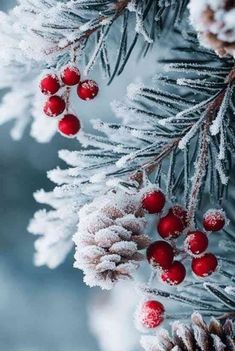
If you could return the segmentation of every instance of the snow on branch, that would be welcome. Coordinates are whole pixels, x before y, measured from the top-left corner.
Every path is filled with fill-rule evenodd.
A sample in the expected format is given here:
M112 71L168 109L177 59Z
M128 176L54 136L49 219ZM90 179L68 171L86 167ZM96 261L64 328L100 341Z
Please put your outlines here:
M98 1L68 0L64 1L46 0L19 0L14 8L7 14L0 12L1 28L0 38L1 48L0 87L9 89L1 103L1 124L13 120L14 124L11 133L12 137L17 140L21 138L26 127L31 124L30 135L39 142L49 142L57 130L55 121L41 118L43 99L38 92L38 87L42 72L46 69L57 70L69 62L78 62L83 67L86 75L93 67L99 61L109 82L113 80L115 76L121 74L130 57L133 50L137 43L142 52L148 48L157 38L154 31L161 31L164 27L164 19L171 17L173 21L172 25L179 20L185 9L187 1L181 0L177 3L173 1L133 0L112 0ZM11 101L17 101L18 109L12 109Z
M157 27L154 22L159 22L160 18L166 17L166 11L170 11L178 13L175 19L176 22L185 9L187 1L183 0L166 2L149 0L120 0L94 1L68 0L63 2L59 2L54 0L20 0L18 6L16 6L12 13L16 19L15 28L22 33L20 44L21 49L28 57L51 64L59 64L61 59L64 63L70 59L71 55L80 57L82 53L88 54L89 58L84 70L87 74L99 57L103 67L106 71L111 79L117 74L121 73L139 37L143 38L142 47L146 41L147 45L153 43L155 36L152 37L151 28ZM117 60L113 67L114 72L110 72L111 63L115 57L110 53L114 47L119 50ZM112 39L119 33L120 41ZM153 17L151 13L158 13L160 16ZM116 45L110 45L114 40Z
M15 30L14 24L15 20L13 16L0 12L1 29L0 38L1 49L0 56L1 61L0 72L0 89L7 89L0 104L0 113L1 117L0 122L1 125L9 121L14 121L11 133L13 139L18 140L21 138L26 127L31 124L30 134L39 142L48 142L54 134L56 130L55 123L49 120L45 121L41 116L42 114L41 110L42 98L40 93L38 93L38 83L42 67L30 60L26 59L22 51L19 47L19 42L21 37L21 33Z
M113 109L119 118L123 119L123 124L94 121L93 125L101 134L91 134L81 133L80 140L84 148L80 151L73 151L61 150L60 157L70 166L62 170L58 168L48 173L49 178L57 185L52 194L50 204L54 209L54 198L68 198L69 205L75 212L71 212L76 226L79 222L78 212L86 202L90 202L97 196L103 195L107 191L126 182L132 182L137 189L142 181L143 172L154 175L161 166L162 174L159 180L159 185L175 197L180 196L181 185L186 185L186 206L193 202L190 212L193 218L198 201L204 191L210 191L211 184L215 184L219 188L215 192L220 198L227 173L228 164L221 159L221 154L226 159L231 152L235 133L230 129L225 127L229 122L233 115L231 108L231 101L234 97L233 80L227 78L232 76L233 64L232 60L225 60L222 64L222 70L220 58L211 54L209 61L204 59L204 53L198 53L195 48L195 55L199 55L196 65L186 60L181 59L179 64L171 60L176 72L172 70L172 76L168 74L164 79L154 80L158 87L146 87L143 83L132 84L128 91L129 99L125 102L114 102ZM218 135L210 135L210 127L218 115L220 107L224 104L228 110L223 116L221 123L223 134L218 145ZM59 220L65 225L67 219L64 215L65 208L62 201L56 210ZM197 109L195 109L195 100L191 98L194 94L194 80L198 86L197 103ZM210 81L216 87L208 98ZM210 166L209 157L210 152L217 168ZM176 85L180 77L185 83L184 87ZM68 225L71 231L69 235L70 241L76 230ZM46 220L51 224L50 209L47 213ZM174 151L174 162L167 163ZM217 66L217 77L211 68ZM184 142L185 147L183 153L179 147ZM184 66L184 70L179 73L178 66ZM188 65L193 71L190 75L187 69ZM208 85L208 90L199 89ZM203 126L207 126L204 135ZM37 223L33 231L37 232ZM173 92L169 93L169 85ZM221 182L217 181L220 174ZM181 169L180 173L175 171Z

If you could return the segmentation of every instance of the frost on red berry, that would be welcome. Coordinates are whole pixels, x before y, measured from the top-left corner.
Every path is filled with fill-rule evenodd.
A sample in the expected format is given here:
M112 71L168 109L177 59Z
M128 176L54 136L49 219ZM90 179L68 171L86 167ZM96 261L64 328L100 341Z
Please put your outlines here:
M84 80L78 85L77 89L77 93L80 98L87 101L92 99L96 97L99 91L99 88L96 82L92 80Z
M137 312L137 323L145 327L150 329L155 328L161 324L163 322L165 309L163 305L159 302L155 300L149 300L140 305Z
M187 215L187 211L181 206L177 204L175 205L171 208L170 207L169 214L173 214L174 215L180 219L185 229L187 227L188 223Z
M60 97L55 95L48 98L49 99L45 102L43 110L46 115L50 117L55 117L61 114L62 114L65 109L66 105L64 100Z
M64 84L68 86L72 86L77 85L80 81L80 72L76 66L70 65L68 65L62 69L61 74L61 78Z
M208 246L208 238L206 234L200 231L191 231L193 232L189 232L186 239L185 240L184 244L185 246L185 250L190 254L194 256L199 255L203 253L207 250Z
M39 86L42 93L46 95L52 95L56 93L57 93L60 88L60 83L58 78L57 75L51 73L49 74L48 74L41 79Z
M79 131L81 126L80 123L79 119L74 115L70 114L66 114L59 122L58 125L58 129L62 135L69 137L72 137L76 135Z
M193 258L192 263L192 270L195 274L196 275L200 277L206 277L212 274L217 269L218 263L216 256L211 253L207 253L203 256L198 258Z
M185 278L186 274L186 270L184 266L181 262L177 261L175 261L171 266L170 268L169 268L160 275L161 280L164 282L165 282L170 285L177 285L181 283Z
M165 204L166 198L165 200L165 196L161 190L152 190L154 191L150 191L145 194L144 195L142 199L142 206L148 213L152 214L161 212Z
M225 216L223 211L222 210L214 209L209 209L205 214L203 220L203 224L204 228L208 231L219 231L224 228L225 222Z
M165 239L177 238L181 233L184 229L183 223L182 222L179 218L172 214L168 214L160 219L157 225L157 229L160 236Z
M164 241L156 241L149 245L146 252L147 258L150 264L151 264L155 267L159 267L163 269L165 269L169 268L172 264L174 257L174 251L171 245L168 243Z

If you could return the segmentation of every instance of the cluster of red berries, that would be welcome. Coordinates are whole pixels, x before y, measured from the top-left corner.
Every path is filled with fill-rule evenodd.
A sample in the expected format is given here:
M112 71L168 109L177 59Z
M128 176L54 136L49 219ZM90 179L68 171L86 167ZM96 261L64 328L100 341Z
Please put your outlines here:
M208 246L208 238L207 234L199 230L187 231L188 223L187 211L182 207L178 205L174 205L165 216L161 217L157 224L157 229L160 236L166 240L177 239L183 231L186 235L184 242L184 250L181 252L189 254L192 258L192 262L191 266L194 274L200 277L204 277L213 273L216 269L218 264L216 256L211 253L206 253ZM160 240L152 243L147 249L147 258L150 264L159 270L161 280L171 285L176 285L181 283L184 279L186 275L186 270L182 262L174 260L175 255L181 253L167 241ZM164 321L165 308L159 301L153 300L147 300L138 307L137 316L137 323L146 328L156 328ZM161 190L157 189L146 192L142 199L142 206L149 214L160 214L164 208L166 201L165 196ZM206 212L203 219L203 226L206 232L213 232L221 230L225 224L225 217L222 211L214 209Z
M81 75L79 69L75 66L71 64L65 66L61 71L60 78L57 74L49 73L42 78L40 82L40 89L42 93L49 96L45 102L43 110L46 115L50 117L56 117L62 114L66 109L68 112L68 103L65 94L61 96L55 94L61 89L65 87L69 88L76 85L77 87L77 95L83 100L87 101L92 99L96 97L99 91L98 85L95 81L91 80L87 80L81 81ZM75 136L79 131L81 127L78 117L71 113L67 113L58 121L58 129L62 135L69 137Z
M186 269L182 262L173 259L181 253L190 255L192 259L191 268L194 274L199 277L205 277L211 274L216 270L218 263L216 256L211 253L206 253L208 246L208 234L199 230L187 230L188 226L188 220L187 211L182 207L178 205L174 205L167 214L161 217L157 223L157 230L159 234L165 241L162 240L156 241L149 245L146 252L149 263L158 270L161 281L171 285L178 285L185 279L186 273ZM147 192L142 199L142 206L147 212L152 214L161 212L165 206L166 200L165 196L161 190L159 189ZM219 231L225 226L225 217L222 211L216 210L210 210L204 215L203 224L205 231ZM175 241L171 243L166 241L177 239L184 232L186 236L184 241L183 250L177 250Z

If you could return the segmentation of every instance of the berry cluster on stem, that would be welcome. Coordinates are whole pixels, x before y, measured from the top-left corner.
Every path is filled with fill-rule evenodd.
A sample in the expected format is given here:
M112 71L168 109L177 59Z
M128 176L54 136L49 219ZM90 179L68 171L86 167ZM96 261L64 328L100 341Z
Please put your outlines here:
M79 69L73 64L69 64L62 68L60 74L50 73L46 74L40 81L40 89L43 94L48 96L48 97L44 104L43 110L46 116L53 117L62 116L58 122L58 130L63 136L70 137L75 137L78 133L81 127L80 121L78 117L72 113L69 112L70 106L70 97L71 87L77 86L77 94L80 99L87 101L94 99L97 95L99 91L99 87L95 81L88 79L81 81L81 75ZM56 95L62 88L63 90L62 95Z
M149 263L157 274L161 282L173 286L181 284L187 275L185 263L183 263L188 256L191 260L191 270L196 277L201 278L207 277L217 270L218 265L218 261L215 255L207 251L209 243L208 237L210 232L214 232L223 229L226 221L223 211L215 209L211 209L204 214L203 223L203 230L195 229L191 229L188 215L188 211L180 205L176 204L171 206L165 215L163 211L166 204L166 197L161 189L152 189L143 194L142 199L142 207L148 214L158 214L159 218L157 219L156 228L157 232L161 239L153 242L149 245L146 251L146 256ZM138 310L139 314L138 322L143 326L147 328L156 328L163 320L164 307L159 309L160 302L156 301L145 301ZM183 240L183 247L177 247L178 241L182 234L186 237Z

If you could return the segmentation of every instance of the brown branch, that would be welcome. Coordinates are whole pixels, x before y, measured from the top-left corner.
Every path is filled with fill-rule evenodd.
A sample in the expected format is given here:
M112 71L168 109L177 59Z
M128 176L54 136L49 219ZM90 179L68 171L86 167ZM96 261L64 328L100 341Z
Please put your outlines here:
M225 313L222 315L216 318L219 320L221 320L228 319L235 320L235 311L230 312L226 313Z
M192 185L191 193L189 198L188 213L188 218L189 226L193 225L195 213L197 205L197 201L198 197L206 170L208 163L209 136L209 128L212 121L215 117L218 110L223 100L226 90L227 89L223 89L219 95L208 105L205 115L205 119L202 132L201 141L199 146L200 150L196 167L196 171L194 177Z
M141 184L143 181L143 175L145 171L148 174L152 173L156 168L172 151L178 144L180 140L180 138L178 138L176 139L170 143L164 146L162 150L155 159L148 163L142 165L140 169L131 176L130 178L136 180L141 186Z
M201 187L202 180L205 174L205 172L208 162L208 148L209 128L212 121L216 116L216 114L223 100L226 90L231 82L231 79L234 79L234 69L230 73L227 87L222 90L208 106L206 111L202 135L201 146L201 152L198 159L197 167L195 176L191 191L190 202L188 206L188 213L189 223L193 225L194 216L196 208L198 195ZM142 165L140 169L129 178L136 180L140 186L143 181L143 173L145 172L149 174L154 171L154 170L178 145L182 138L180 137L175 139L170 143L164 146L161 151L152 161ZM184 136L190 129L193 125L193 123L183 131Z
M75 44L81 43L88 38L99 29L102 27L102 22L107 20L111 17L104 16L102 15L98 17L98 22L99 24L93 29L85 31L80 37L72 41L68 42L65 46L61 47L57 45L52 48L46 50L43 52L47 55L51 55L50 54L55 52L59 52L66 49ZM114 21L121 15L128 5L131 0L120 0L115 4L114 5L114 10L116 11L113 17L113 21Z

